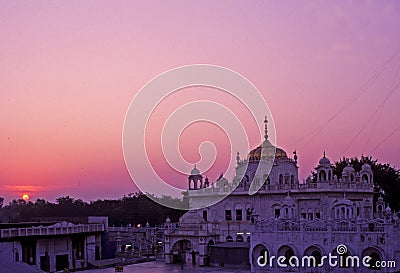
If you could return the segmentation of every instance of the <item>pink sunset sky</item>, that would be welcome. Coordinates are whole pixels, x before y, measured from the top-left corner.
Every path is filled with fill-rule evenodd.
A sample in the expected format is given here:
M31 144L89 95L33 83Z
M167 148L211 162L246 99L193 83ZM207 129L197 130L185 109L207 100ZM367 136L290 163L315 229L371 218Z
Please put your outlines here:
M198 63L219 65L229 68L245 76L258 88L270 108L274 119L278 146L286 150L290 157L296 148L299 156L300 178L305 178L316 165L324 150L332 162L344 156L368 155L398 167L400 166L399 126L400 86L400 3L396 1L366 1L362 2L338 1L180 1L10 1L0 2L0 159L0 195L9 201L26 193L34 200L44 198L54 201L56 197L68 195L86 200L102 198L117 198L136 190L126 169L122 151L122 130L125 114L133 97L144 84L162 72L179 66ZM212 138L220 150L214 169L209 172L211 181L216 178L226 165L229 150L227 138L217 127L207 124L201 129L195 124L182 134L181 151L186 160L194 163L199 160L198 149L200 142ZM156 163L160 168L156 171L162 176L169 178L166 164ZM257 146L259 140L251 136L251 145ZM237 115L243 115L245 110L237 106ZM159 136L152 134L150 141L156 143ZM193 94L209 94L193 88ZM182 175L182 187L186 186L186 178ZM181 93L183 102L189 96ZM138 133L143 133L146 128L138 128ZM154 154L153 160L163 161ZM209 99L216 95L210 92Z

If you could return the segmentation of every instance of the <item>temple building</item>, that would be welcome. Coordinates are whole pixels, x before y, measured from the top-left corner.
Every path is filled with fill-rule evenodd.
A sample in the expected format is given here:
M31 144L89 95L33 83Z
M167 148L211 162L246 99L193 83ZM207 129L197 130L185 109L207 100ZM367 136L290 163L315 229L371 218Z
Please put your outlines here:
M374 205L374 175L370 165L364 164L360 172L356 172L349 162L339 177L333 174L333 167L325 152L315 168L315 177L310 177L300 183L298 173L298 157L295 151L292 158L282 149L272 145L268 139L267 122L265 121L265 138L260 146L250 151L246 157L242 158L237 154L236 174L231 182L223 176L213 183L204 178L200 171L195 166L188 179L188 189L185 194L191 204L197 207L222 194L231 193L221 201L211 206L189 211L175 224L167 220L165 235L165 263L189 262L194 264L219 266L230 265L246 266L254 272L365 272L371 269L386 272L395 272L400 267L400 234L399 219L383 201L381 196ZM324 263L323 267L318 267L306 270L300 266L292 267L287 264L291 257L312 256L316 264L321 264L321 258L330 254L345 258L349 256L359 256L360 260L367 255L372 258L370 264L377 261L395 261L390 270L382 267L369 268L352 266L345 264L334 266ZM276 261L269 262L272 256L284 256L287 267L277 266ZM251 187L260 188L255 195L248 195ZM345 245L345 254L336 249L339 245ZM274 155L271 166L271 154Z

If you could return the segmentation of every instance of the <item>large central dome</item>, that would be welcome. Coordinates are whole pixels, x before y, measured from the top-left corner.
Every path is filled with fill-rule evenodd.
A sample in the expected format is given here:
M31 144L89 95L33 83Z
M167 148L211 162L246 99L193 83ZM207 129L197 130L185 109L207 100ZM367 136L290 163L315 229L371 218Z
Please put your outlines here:
M268 139L268 130L267 125L268 121L266 116L264 121L265 125L265 133L264 137L265 139L261 145L254 149L249 152L248 155L247 159L250 160L271 159L276 158L274 159L288 158L287 153L282 149L274 146Z
M262 145L250 151L247 158L249 160L258 160L271 157L275 154L275 158L278 159L284 158L288 158L287 153L282 149L274 146L267 140L265 140L262 144Z

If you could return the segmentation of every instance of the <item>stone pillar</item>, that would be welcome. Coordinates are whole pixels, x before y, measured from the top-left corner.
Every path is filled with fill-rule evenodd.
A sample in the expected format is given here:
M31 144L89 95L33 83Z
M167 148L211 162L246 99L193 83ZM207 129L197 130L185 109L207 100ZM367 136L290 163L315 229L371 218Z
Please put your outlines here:
M165 262L167 264L172 264L173 262L173 255L171 247L172 247L170 243L170 239L168 235L166 233L165 238L164 250Z
M171 253L165 253L165 263L168 264L172 264L173 262L173 254Z
M205 237L201 236L199 239L199 254L197 260L198 260L197 263L198 264L202 266L207 265L208 252L207 247L208 246L207 237Z
M49 248L48 252L50 257L49 256L50 264L50 270L51 272L55 272L56 271L56 267L55 250L54 244L55 240L53 239L49 239Z

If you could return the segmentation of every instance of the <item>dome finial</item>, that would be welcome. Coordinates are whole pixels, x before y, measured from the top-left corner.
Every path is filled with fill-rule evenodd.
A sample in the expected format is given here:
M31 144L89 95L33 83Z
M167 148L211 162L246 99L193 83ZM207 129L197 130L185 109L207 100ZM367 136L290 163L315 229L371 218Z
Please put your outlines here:
M324 159L326 157L326 153L324 149L323 155Z
M264 120L265 128L265 135L264 136L265 140L268 140L268 125L267 127L268 120L266 115Z

